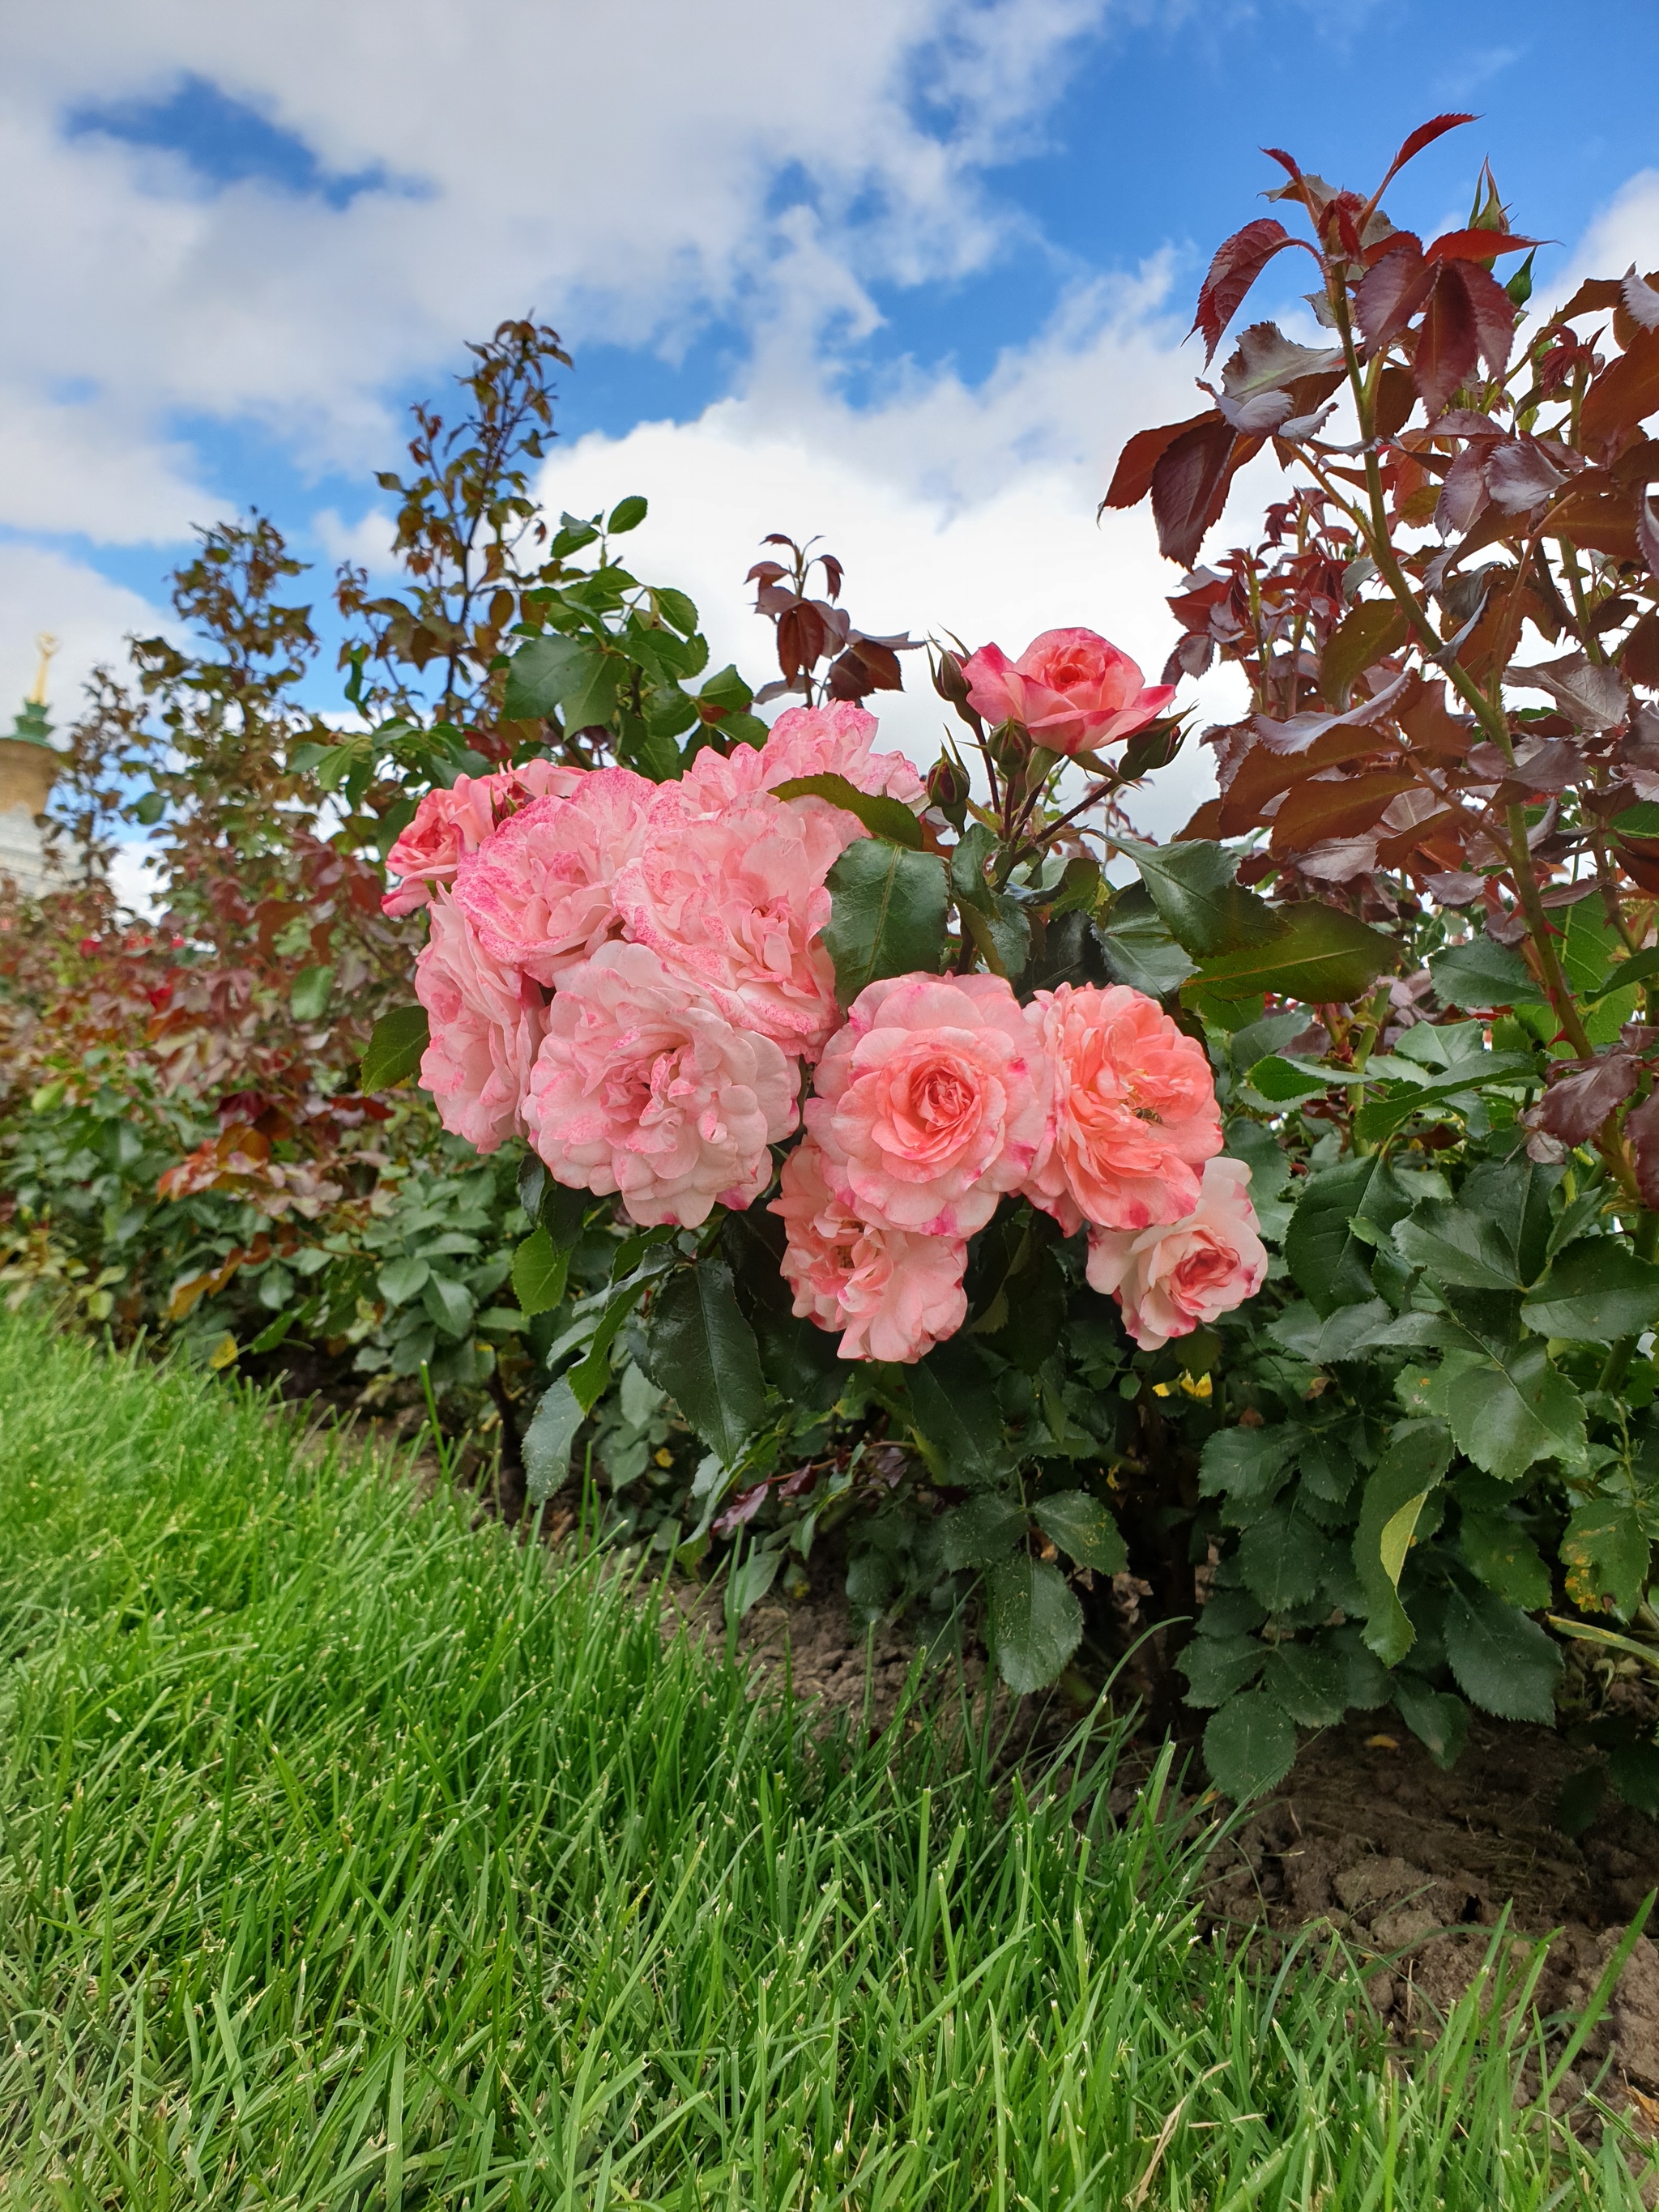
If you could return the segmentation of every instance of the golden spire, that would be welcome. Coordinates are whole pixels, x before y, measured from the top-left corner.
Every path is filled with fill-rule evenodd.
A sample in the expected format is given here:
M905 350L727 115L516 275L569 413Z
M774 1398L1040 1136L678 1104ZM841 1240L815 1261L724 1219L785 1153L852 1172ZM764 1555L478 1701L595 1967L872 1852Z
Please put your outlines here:
M27 704L44 708L46 702L49 662L59 649L59 641L50 633L38 634L34 641L40 657L34 684L27 696Z

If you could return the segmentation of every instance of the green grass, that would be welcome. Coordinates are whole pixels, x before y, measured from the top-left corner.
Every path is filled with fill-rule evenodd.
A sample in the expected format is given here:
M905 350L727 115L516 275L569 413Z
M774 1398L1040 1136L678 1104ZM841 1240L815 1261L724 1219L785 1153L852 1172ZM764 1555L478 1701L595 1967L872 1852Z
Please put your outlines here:
M662 1637L650 1604L593 1562L556 1568L356 1452L298 1449L295 1431L218 1386L118 1363L14 1319L0 1339L0 2207L744 2208L1348 2208L1635 2207L1640 2194L1611 2135L1574 2138L1511 2094L1527 2033L1491 1986L1471 1994L1431 2051L1389 2063L1352 1984L1297 1967L1267 1982L1194 1942L1194 1858L1152 1794L1122 1828L1103 1811L1109 1754L1062 1793L997 1789L980 1753L952 1765L931 1725L871 1747L745 1692L718 1661Z

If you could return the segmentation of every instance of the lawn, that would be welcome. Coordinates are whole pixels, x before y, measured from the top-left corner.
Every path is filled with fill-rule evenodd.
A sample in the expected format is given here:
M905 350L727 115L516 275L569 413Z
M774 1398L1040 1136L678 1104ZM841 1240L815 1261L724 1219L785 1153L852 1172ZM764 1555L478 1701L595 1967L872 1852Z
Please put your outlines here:
M1635 2208L1641 2195L1612 2136L1571 2133L1513 2096L1530 2032L1492 1986L1474 1991L1431 2049L1389 2058L1354 1983L1299 1961L1269 1977L1196 1941L1195 1864L1154 1785L1124 1826L1105 1814L1114 1743L1102 1734L1065 1789L997 1785L985 1744L917 1720L873 1745L775 1697L756 1699L718 1657L662 1635L652 1601L609 1564L515 1544L447 1494L422 1498L392 1462L312 1438L221 1384L115 1360L16 1318L0 1324L0 2206L601 2208Z

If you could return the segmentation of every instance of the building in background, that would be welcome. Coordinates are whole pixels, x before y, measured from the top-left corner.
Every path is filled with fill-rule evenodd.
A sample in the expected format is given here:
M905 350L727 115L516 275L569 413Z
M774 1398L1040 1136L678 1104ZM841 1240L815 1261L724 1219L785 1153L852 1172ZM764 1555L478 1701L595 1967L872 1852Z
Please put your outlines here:
M0 878L9 878L22 892L34 896L46 888L51 870L42 837L41 821L59 763L46 710L47 669L58 642L45 635L37 640L41 657L34 684L8 736L0 736Z

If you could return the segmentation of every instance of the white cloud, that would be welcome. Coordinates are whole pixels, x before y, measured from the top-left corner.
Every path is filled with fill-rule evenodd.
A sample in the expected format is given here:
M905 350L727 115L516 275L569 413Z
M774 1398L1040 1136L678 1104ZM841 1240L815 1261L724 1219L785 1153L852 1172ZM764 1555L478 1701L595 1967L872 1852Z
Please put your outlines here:
M171 620L143 597L53 550L13 543L0 546L0 729L6 729L33 680L39 658L32 640L41 631L56 635L61 648L52 662L49 678L49 713L60 730L79 712L82 687L95 664L124 660L123 639L130 633L152 635L172 628Z
M539 489L548 508L588 514L637 489L652 500L652 514L627 546L635 574L689 590L701 608L714 665L735 659L752 683L773 673L770 625L754 615L742 581L767 531L817 536L847 564L846 602L859 626L874 632L955 633L971 647L993 639L1017 653L1043 629L1077 625L1097 629L1134 654L1154 682L1178 633L1164 602L1179 574L1158 556L1147 509L1094 516L1121 443L1135 429L1184 410L1187 369L1172 358L1173 328L1162 315L1163 274L1155 270L1114 293L1098 287L1079 297L1030 347L1009 353L977 391L951 375L902 380L883 402L857 410L763 351L751 391L710 407L696 422L641 424L621 440L590 435L548 460ZM873 699L887 737L924 763L934 757L950 713L933 695L922 655L906 656L906 692ZM1167 835L1212 788L1208 755L1193 747L1135 805L1144 827ZM1223 673L1199 693L1209 720L1231 710L1237 680Z
M1600 210L1573 252L1565 271L1549 288L1550 305L1559 305L1586 277L1621 277L1632 264L1644 275L1659 264L1659 169L1646 168L1632 175L1605 208Z
M175 534L196 496L186 465L164 429L173 410L262 420L317 465L356 462L385 434L381 396L388 382L450 356L459 340L535 301L585 340L678 343L710 313L747 316L814 270L830 307L868 320L865 280L954 274L984 262L1005 223L976 179L1061 87L1060 58L1110 0L842 0L831 21L793 0L504 0L486 12L439 0L299 0L276 12L167 0L136 12L107 0L74 9L10 10L0 54L0 196L21 217L0 231L0 293L29 308L12 321L8 371L22 408L39 412L64 379L108 380L117 414L60 409L52 432L65 461L54 488L28 471L15 513L0 477L0 520L40 527L43 498L58 526L113 538ZM168 96L188 75L205 80L301 142L330 176L380 172L392 182L337 204L254 179L210 191L182 155L63 126L71 112ZM129 449L125 471L98 465L117 419ZM781 179L799 210L769 211Z

